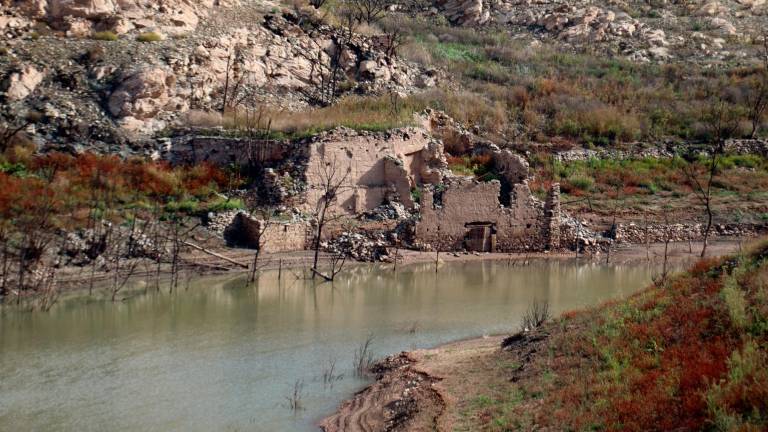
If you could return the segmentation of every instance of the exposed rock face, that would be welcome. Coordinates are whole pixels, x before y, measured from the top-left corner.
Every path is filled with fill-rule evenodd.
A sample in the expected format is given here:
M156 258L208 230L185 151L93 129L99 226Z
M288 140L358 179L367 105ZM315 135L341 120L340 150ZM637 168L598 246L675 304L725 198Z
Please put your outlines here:
M302 110L321 99L321 84L327 77L331 55L341 50L344 90L358 94L378 94L391 91L401 95L415 92L425 76L433 86L439 76L402 60L387 57L378 38L357 35L348 43L339 43L338 31L324 25L310 34L298 25L300 19L292 13L265 16L253 5L232 7L235 2L221 2L222 7L214 6L214 1L181 0L142 4L117 0L91 2L79 1L61 2L53 11L47 1L39 8L19 8L23 2L13 2L13 9L0 9L0 23L8 40L2 47L9 54L0 56L0 91L4 91L6 104L0 106L0 122L31 109L44 112L47 120L35 129L43 150L63 150L62 146L76 145L79 151L84 149L146 155L142 142L156 132L171 126L190 108L201 111L221 111L223 104L256 107L267 105L290 110ZM116 41L92 40L91 32L116 19L123 24L136 27L136 32L152 30L142 14L157 11L158 18L170 14L179 20L185 16L182 9L173 12L174 5L189 6L201 11L214 11L189 36L148 43L137 42L135 35L120 36ZM63 14L68 26L64 30L70 35L88 36L82 40L63 37L61 31L34 38L26 38L33 30L31 19L48 19Z
M232 6L238 0L166 0L154 2L134 0L6 0L10 7L15 7L25 16L32 19L44 21L55 28L71 31L77 36L95 30L110 30L120 34L135 29L156 29L171 34L181 34L190 32L196 28L201 17L206 15L209 9L215 6Z
M767 25L765 0L746 0L740 4L729 1L708 1L683 3L655 2L594 2L583 0L564 2L557 0L501 0L484 4L491 9L491 20L510 26L516 38L530 37L536 42L549 41L558 45L565 43L579 47L623 56L631 60L643 62L666 62L681 60L708 63L753 56L756 52L750 46L751 41L759 40L763 28Z
M489 21L490 17L490 12L488 8L484 6L483 0L438 0L437 5L450 21L455 24L462 25L482 25Z
M10 71L5 79L0 84L0 89L3 90L5 98L10 101L19 101L24 99L35 90L38 85L43 81L45 74L34 67L30 65L23 65L17 69Z
M109 110L114 117L133 117L140 120L150 118L157 114L168 102L175 86L175 77L172 72L160 67L145 67L127 75L120 85L111 95L108 102Z
M563 4L552 8L534 12L530 10L526 13L519 14L513 11L506 16L506 22L516 25L537 26L555 35L558 39L573 43L581 43L602 42L612 38L637 38L651 46L664 46L668 44L664 32L659 29L654 29L624 13L618 14L610 10L596 6L589 6L581 7Z

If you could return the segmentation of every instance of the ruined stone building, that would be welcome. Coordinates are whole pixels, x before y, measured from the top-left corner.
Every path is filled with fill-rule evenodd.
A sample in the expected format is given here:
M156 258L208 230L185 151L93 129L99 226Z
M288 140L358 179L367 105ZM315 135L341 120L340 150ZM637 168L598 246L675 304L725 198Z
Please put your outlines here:
M161 156L175 164L192 164L208 162L219 166L257 164L264 168L261 184L263 198L276 197L279 201L298 195L293 203L304 212L312 212L325 192L323 186L331 176L334 183L344 180L332 211L353 214L371 210L390 199L400 202L409 210L415 206L410 192L421 184L438 184L449 174L441 143L421 128L402 128L383 133L357 132L341 127L308 139L294 140L253 140L230 138L203 137L185 138L171 142Z
M340 188L335 210L353 214L369 211L390 200L400 202L409 210L415 205L411 195L413 189L423 184L440 184L448 172L440 141L436 140L421 128L405 128L383 133L360 133L343 129L319 136L309 148L309 158L305 176L307 181L306 208L313 209L324 193L323 185L331 173L338 179L346 178L345 184Z
M311 214L325 193L324 184L330 182L341 185L331 211L337 214L355 215L372 210L386 202L400 202L406 209L416 210L413 191L422 191L419 216L415 222L413 241L416 246L426 249L484 251L539 251L560 248L560 222L559 187L555 184L545 203L533 196L528 186L529 166L521 156L487 143L473 146L473 154L489 155L500 180L483 181L451 174L448 168L442 142L422 128L402 128L383 133L360 132L339 128L308 139L275 141L255 141L213 138L196 138L172 143L165 156L175 163L197 163L205 161L219 165L257 163L263 170L259 185L259 195L298 209L306 214ZM304 223L300 228L284 224L270 227L268 235L287 238L280 250L309 247L311 232ZM235 221L247 231L254 222L241 218Z
M559 190L554 188L545 204L532 195L526 182L514 184L509 197L510 206L500 204L501 184L498 180L483 182L468 178L454 178L447 182L444 190L437 193L428 189L423 193L420 220L416 223L415 236L419 245L432 250L437 249L445 251L462 250L485 252L512 252L539 251L559 248L559 223L560 213L558 199Z

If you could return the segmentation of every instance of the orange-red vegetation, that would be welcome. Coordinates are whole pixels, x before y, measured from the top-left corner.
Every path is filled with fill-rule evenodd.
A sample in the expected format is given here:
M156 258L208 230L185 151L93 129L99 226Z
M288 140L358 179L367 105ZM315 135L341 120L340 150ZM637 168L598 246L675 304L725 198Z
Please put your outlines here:
M555 379L548 381L538 378L521 382L519 391L532 396L528 403L519 404L520 416L532 414L524 411L534 408L533 423L550 430L614 430L633 431L656 430L766 430L768 426L768 244L764 244L751 253L738 258L701 260L688 271L621 301L612 301L595 310L566 313L551 326L567 331L554 331L550 337L548 354L540 355L532 367L547 370Z
M153 205L161 208L169 202L185 200L203 200L227 185L227 174L210 164L187 167L172 167L162 162L121 159L115 156L102 156L88 153L75 156L56 153L46 155L33 156L22 162L3 165L10 168L0 170L0 220L9 223L38 214L45 214L45 220L59 221L61 225L78 225L89 213L89 209L107 209L119 211L124 208Z

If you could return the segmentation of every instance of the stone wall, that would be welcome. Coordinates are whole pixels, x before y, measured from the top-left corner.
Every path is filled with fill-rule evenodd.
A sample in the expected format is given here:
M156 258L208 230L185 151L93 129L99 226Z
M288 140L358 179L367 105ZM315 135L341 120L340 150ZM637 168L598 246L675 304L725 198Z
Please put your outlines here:
M192 165L207 162L220 166L226 166L233 163L243 165L251 159L269 164L283 160L289 157L296 157L297 152L302 153L306 146L286 140L269 140L188 135L168 140L162 145L158 152L157 158L169 161L172 165Z
M262 230L261 242L262 252L269 253L285 252L303 250L310 245L312 236L311 227L308 223L302 222L285 223L272 221L266 224L264 229L265 222L254 218L244 213L238 213L225 232L225 237L231 245L256 249L257 245L258 233Z
M307 189L305 207L308 212L314 209L325 192L325 183L341 184L336 202L332 208L334 212L353 214L371 210L389 200L399 201L408 209L415 207L410 192L415 186L427 183L437 184L442 181L447 166L440 143L422 129L406 128L383 133L369 133L340 128L325 134L321 134L308 145L309 155L306 172Z
M559 219L559 202L558 191L554 190L547 206L532 195L526 182L514 184L512 188L509 207L503 207L500 203L501 184L497 181L481 182L467 178L456 178L446 184L446 189L436 194L427 189L422 195L421 220L417 222L415 232L417 244L425 249L458 250L466 248L468 235L472 228L478 226L491 226L491 243L495 245L494 251L511 251L518 252L542 250L559 247L558 223Z
M702 241L706 224L669 224L669 225L653 223L647 225L643 224L628 223L630 224L618 224L613 235L617 243L643 244L647 241L651 243L664 242L668 237L671 242L690 241ZM766 232L766 224L713 224L710 236L727 237L750 237Z

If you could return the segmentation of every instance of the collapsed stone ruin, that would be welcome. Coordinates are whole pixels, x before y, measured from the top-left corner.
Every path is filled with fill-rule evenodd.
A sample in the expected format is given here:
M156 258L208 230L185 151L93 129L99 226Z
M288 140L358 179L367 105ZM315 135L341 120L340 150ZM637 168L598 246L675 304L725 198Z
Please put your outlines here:
M501 183L497 180L486 182L465 178L451 179L439 194L439 202L433 190L426 191L422 199L421 218L416 223L416 236L417 245L427 249L454 250L465 250L481 252L520 252L559 249L560 215L558 197L560 188L553 188L546 203L534 198L526 182L514 185L509 197L511 206L500 205Z
M352 215L372 210L390 200L402 203L408 209L414 209L415 203L411 195L413 189L424 184L439 184L450 174L440 141L433 138L422 128L402 128L383 133L357 132L342 127L307 139L289 140L263 140L202 137L185 137L170 141L160 156L174 164L196 164L207 162L221 166L238 165L244 167L250 165L258 167L258 197L261 204L281 204L295 207L304 212L312 212L324 194L324 183L340 184L337 197L330 211Z
M236 165L253 167L257 178L252 189L259 205L275 205L292 209L297 222L269 226L267 235L279 240L279 251L304 249L311 245L311 216L323 198L329 184L341 185L329 211L335 215L354 217L377 211L383 204L394 203L406 210L409 236L404 240L412 246L424 250L464 250L484 252L520 252L560 249L560 223L559 186L554 184L545 202L535 197L528 186L529 168L525 158L489 143L473 144L472 153L490 159L499 178L487 181L456 175L449 170L443 143L423 128L411 127L383 132L360 132L341 127L310 138L290 140L266 140L204 137L187 137L170 140L161 156L175 164L195 164L206 162L224 166ZM235 218L229 230L230 243L251 247L260 223L241 213Z

